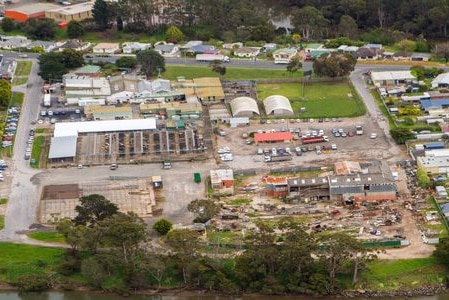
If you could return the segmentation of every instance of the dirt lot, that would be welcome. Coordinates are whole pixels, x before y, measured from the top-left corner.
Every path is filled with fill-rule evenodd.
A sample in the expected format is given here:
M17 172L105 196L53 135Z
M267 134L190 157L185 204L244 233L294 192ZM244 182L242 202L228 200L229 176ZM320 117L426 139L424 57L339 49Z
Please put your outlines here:
M256 154L258 148L286 147L293 148L298 146L302 146L300 141L298 140L288 144L280 143L273 144L247 145L242 137L243 133L257 132L259 130L267 131L274 130L279 131L281 127L300 128L302 132L323 129L325 135L329 137L329 142L312 145L326 145L337 144L338 151L333 151L329 154L318 155L314 152L308 152L301 156L293 156L293 164L308 164L317 165L328 164L346 159L357 160L382 159L392 161L407 159L405 151L393 144L388 140L383 132L373 120L369 117L361 117L352 119L340 119L340 122L324 122L320 123L316 120L313 122L306 122L294 120L279 120L275 123L269 124L260 124L253 122L250 126L234 128L221 127L227 132L227 136L220 136L216 138L218 148L225 147L229 147L232 151L234 160L229 162L223 163L233 168L243 169L248 168L268 168L272 166L263 161L263 156ZM332 128L342 129L346 132L350 130L354 130L356 125L363 125L364 134L360 136L347 137L343 138L341 137L335 138L331 132ZM378 138L374 139L370 138L371 133L376 133ZM279 165L288 165L292 162L280 162Z

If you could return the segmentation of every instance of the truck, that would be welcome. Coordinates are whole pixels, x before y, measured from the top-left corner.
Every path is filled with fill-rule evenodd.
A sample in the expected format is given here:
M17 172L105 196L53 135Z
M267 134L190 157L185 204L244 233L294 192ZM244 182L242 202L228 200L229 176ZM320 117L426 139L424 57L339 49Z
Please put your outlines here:
M292 156L290 155L274 155L270 156L266 156L264 160L264 161L268 163L273 162L288 161L292 160Z
M220 61L226 63L230 62L230 58L227 56L216 54L197 54L196 57L196 61L203 62L207 62Z
M356 135L363 135L363 129L361 125L357 125L356 128Z
M325 137L323 136L319 136L315 137L305 137L301 139L302 144L307 144L318 143L325 142L327 141Z
M43 105L46 107L50 107L51 105L51 95L49 94L44 94Z

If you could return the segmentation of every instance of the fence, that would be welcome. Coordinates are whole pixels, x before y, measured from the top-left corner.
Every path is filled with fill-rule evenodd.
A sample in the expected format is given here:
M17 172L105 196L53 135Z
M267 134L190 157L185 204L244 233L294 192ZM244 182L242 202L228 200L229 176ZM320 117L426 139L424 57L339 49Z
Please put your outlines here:
M290 167L282 167L270 169L270 174L281 173L291 173L302 172L317 171L321 170L321 167L315 166L304 167L302 166L292 166Z
M286 83L318 83L327 82L332 83L339 82L343 82L348 80L348 78L346 77L324 78L314 77L312 78L284 78L262 79L257 79L255 80L257 84L265 84Z

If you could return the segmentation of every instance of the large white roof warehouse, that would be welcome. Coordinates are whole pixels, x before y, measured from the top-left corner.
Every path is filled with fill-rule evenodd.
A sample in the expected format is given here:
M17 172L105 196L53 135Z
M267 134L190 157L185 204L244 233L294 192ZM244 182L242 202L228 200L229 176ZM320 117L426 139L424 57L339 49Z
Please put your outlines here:
M238 97L230 101L232 113L234 117L245 117L243 116L250 117L254 115L252 114L255 114L260 115L257 103L253 98L247 97Z
M156 129L156 120L153 118L148 118L146 119L118 120L95 121L75 122L63 122L55 124L54 137L71 136L76 136L80 133L107 132L129 131L138 130L151 130Z
M263 103L265 107L266 115L284 116L293 115L294 113L290 103L289 99L283 96L279 95L274 95L268 97L264 99Z

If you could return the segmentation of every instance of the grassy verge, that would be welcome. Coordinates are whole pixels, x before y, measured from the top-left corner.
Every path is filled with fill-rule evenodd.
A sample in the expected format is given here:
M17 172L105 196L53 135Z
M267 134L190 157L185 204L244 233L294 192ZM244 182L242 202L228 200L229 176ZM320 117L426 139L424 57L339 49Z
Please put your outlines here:
M349 82L345 81L346 82L330 83L323 82L317 83L310 83L304 86L300 83L266 84L258 84L258 98L262 100L271 95L281 95L286 97L290 100L294 113L302 118L312 118L351 117L359 116L365 114L365 108L357 93L354 91ZM307 111L301 112L303 106Z
M48 274L54 271L55 266L59 264L61 258L65 251L65 249L55 248L51 248L11 243L0 243L0 271L0 280L11 283L15 283L22 275L39 274Z
M0 230L4 228L4 217L5 219L4 215L0 215Z
M7 204L8 200L8 198L0 198L0 205L2 205Z
M56 232L52 231L40 231L42 232L37 232L29 233L28 236L29 237L33 239L46 242L59 243L65 243L64 237L60 234Z
M31 159L35 159L35 163L30 166L34 168L39 168L39 166L42 150L45 141L45 137L43 136L37 136L34 141L31 155Z
M251 203L251 201L250 199L242 198L237 198L239 199L234 199L226 203L229 205L236 206L244 205L247 205Z
M429 257L427 258L396 260L380 260L372 262L368 264L368 270L362 271L360 274L359 283L360 287L367 289L382 291L392 291L400 288L404 289L418 287L428 285L436 285L444 282L446 274L444 266L438 265L433 257Z
M227 67L227 72L222 78L226 80L248 80L248 78L255 79L287 78L299 78L302 76L302 72L297 72L291 76L286 70L272 69L237 68L231 67ZM212 71L208 64L203 65L205 66L177 65L167 65L166 70L163 74L163 78L173 80L180 76L184 76L187 79L202 77L218 77L218 74Z
M18 61L18 62L13 82L13 85L18 85L25 84L31 71L32 64L31 61Z
M15 92L12 94L11 105L14 106L21 106L23 102L24 98L24 93L19 92Z

